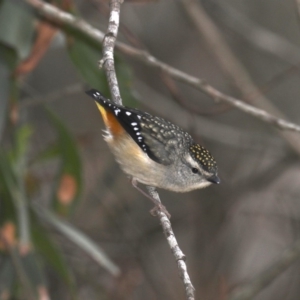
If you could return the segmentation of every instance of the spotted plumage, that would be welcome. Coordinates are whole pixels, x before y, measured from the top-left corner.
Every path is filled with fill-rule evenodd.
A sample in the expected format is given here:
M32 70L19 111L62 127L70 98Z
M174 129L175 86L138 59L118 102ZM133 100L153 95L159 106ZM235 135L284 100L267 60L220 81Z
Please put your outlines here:
M211 154L203 147L195 143L190 135L178 126L164 119L139 110L118 105L107 99L97 90L92 89L86 93L93 97L97 104L109 133L110 137L106 139L120 164L125 172L134 177L139 181L145 184L161 187L177 191L186 191L207 186L209 182L220 183L217 174L217 166L215 161ZM130 143L126 136L130 136L133 141Z
M202 146L198 144L192 144L189 148L191 154L194 159L200 162L207 171L217 170L217 165L215 160L212 156L209 151Z
M124 129L144 152L155 161L157 160L155 156L152 152L147 144L145 143L144 138L141 132L143 124L142 121L148 114L134 109L116 105L108 99L107 99L99 92L93 89L89 91L88 90L87 94L93 97L100 106L106 108L106 111L101 111L104 120L106 124L111 129L111 135L117 135L113 128L115 127L114 121L118 121ZM109 119L105 117L109 112L115 116L115 120L113 119L107 120Z

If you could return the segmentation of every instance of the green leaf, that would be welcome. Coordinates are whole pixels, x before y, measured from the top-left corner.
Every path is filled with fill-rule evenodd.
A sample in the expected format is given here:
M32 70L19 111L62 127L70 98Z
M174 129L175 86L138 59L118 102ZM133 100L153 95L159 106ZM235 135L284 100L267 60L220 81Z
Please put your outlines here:
M109 98L109 88L107 82L105 73L103 69L99 69L98 64L99 59L102 57L102 45L94 43L73 32L69 32L67 39L67 43L69 56L86 83L99 90ZM115 67L122 98L125 104L129 106L137 107L138 103L131 93L133 77L131 70L127 64L119 57L115 55Z
M46 162L55 158L58 158L60 155L60 148L58 144L55 144L55 145L47 147L46 149L42 151L34 157L30 164L41 163Z
M6 201L11 201L14 205L14 209L18 226L18 233L20 237L20 244L30 244L30 222L28 213L27 200L24 178L26 168L28 144L29 137L31 133L30 127L26 126L23 126L16 131L14 138L14 146L10 152L9 155L3 152L0 152L0 174L2 181L1 188L6 197Z
M13 169L12 163L11 161L5 153L1 152L0 153L0 168L1 190L3 194L5 197L4 199L12 203L16 206L16 198L18 198L19 194L19 190L17 185L17 181L14 174Z
M67 42L68 52L71 59L80 74L85 81L93 87L101 91L108 96L108 91L109 91L104 71L99 69L98 64L99 58L101 55L102 49L100 45L92 45L81 39L76 36L67 36Z
M32 128L28 125L23 125L23 126L17 129L14 135L14 145L12 150L10 153L11 162L13 163L15 170L15 172L19 175L23 176L25 170L27 166L27 162L29 145L30 138L32 134Z
M1 263L0 276L0 299L4 299L3 295L11 295L12 293L13 284L14 284L16 277L15 270L11 260L9 256L5 257Z
M15 181L12 181L12 168L10 165L7 155L5 155L1 150L0 153L0 197L1 201L0 218L0 226L8 220L15 220L15 209L14 202L12 198L12 193L11 189L16 187L15 186Z
M58 143L59 151L61 159L61 165L57 180L54 187L53 200L54 207L60 214L64 215L68 215L71 213L78 202L79 201L82 189L82 174L81 176L82 169L80 157L78 152L76 143L66 127L60 119L52 112L48 108L47 112L50 120L56 130L58 137Z
M35 31L34 21L35 22L33 9L24 2L20 1L3 0L0 9L0 44L5 45L15 50L19 60L26 58L29 54L31 49Z
M0 56L1 66L7 68L7 69L9 72L7 75L8 79L11 75L11 73L13 69L17 66L18 59L17 52L15 49L10 46L5 45L0 42Z
M6 183L7 187L12 190L12 195L17 186L19 182L24 180L23 176L26 169L27 155L28 150L29 146L29 139L31 135L32 131L30 126L24 125L16 130L13 137L13 148L6 152L0 150L0 172L2 175L3 179Z
M11 71L16 67L17 59L16 52L12 49L8 47L4 46L0 44L0 100L1 98L0 105L0 142L2 137L7 117L7 113L11 86Z
M116 72L117 76L120 90L124 106L134 107L138 107L139 106L139 102L137 101L133 95L132 90L132 85L133 77L131 69L126 62L125 62L120 58L116 55L115 58Z
M44 257L46 262L57 272L62 279L69 287L72 293L74 293L75 285L72 276L60 251L52 241L47 231L36 222L32 228L32 235L35 247L40 254Z
M46 286L46 281L44 272L42 269L38 260L38 258L34 252L31 251L26 254L27 255L21 256L21 261L23 265L24 270L30 282L31 286L35 287L36 288L42 286Z

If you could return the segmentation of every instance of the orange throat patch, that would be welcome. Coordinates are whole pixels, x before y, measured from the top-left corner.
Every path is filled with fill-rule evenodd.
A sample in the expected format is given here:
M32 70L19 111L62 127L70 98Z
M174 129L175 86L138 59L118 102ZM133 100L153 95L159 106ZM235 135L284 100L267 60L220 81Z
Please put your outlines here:
M96 101L97 106L101 113L103 119L106 126L109 130L110 134L115 137L119 135L124 134L125 132L124 128L122 127L117 119L113 113L107 110L102 106L98 103Z

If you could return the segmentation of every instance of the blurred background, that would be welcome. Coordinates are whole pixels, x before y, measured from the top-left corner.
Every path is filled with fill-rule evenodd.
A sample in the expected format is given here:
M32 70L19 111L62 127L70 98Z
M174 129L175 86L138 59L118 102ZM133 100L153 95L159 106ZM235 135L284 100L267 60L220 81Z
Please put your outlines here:
M91 87L99 89L109 97L104 71L97 67L101 55L101 45L61 22L38 18L39 14L33 7L34 1L0 0L0 299L144 299L185 299L184 289L178 274L177 265L165 239L158 219L150 215L151 202L133 188L115 161L102 137L103 123L94 103L83 91ZM299 239L300 219L299 185L300 181L300 134L278 131L272 126L214 99L208 95L131 56L116 50L116 69L124 105L139 108L172 121L189 131L196 141L209 149L218 163L221 184L184 194L159 191L163 203L172 215L171 222L180 246L187 257L187 265L196 293L196 299L231 299L235 290L255 279ZM126 0L122 5L118 40L137 48L145 50L163 62L207 82L220 91L300 125L299 77L300 47L299 0L259 0L177 0ZM300 299L300 261L294 260L252 299ZM50 2L60 9L85 20L99 30L106 32L109 11L108 0L59 0Z

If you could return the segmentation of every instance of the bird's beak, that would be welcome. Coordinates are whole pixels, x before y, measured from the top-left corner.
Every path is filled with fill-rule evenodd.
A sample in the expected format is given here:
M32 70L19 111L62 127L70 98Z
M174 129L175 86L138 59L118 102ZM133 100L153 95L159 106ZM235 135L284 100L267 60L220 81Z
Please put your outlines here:
M221 182L219 177L216 175L214 175L210 177L206 179L206 180L215 184L220 184L220 182Z

